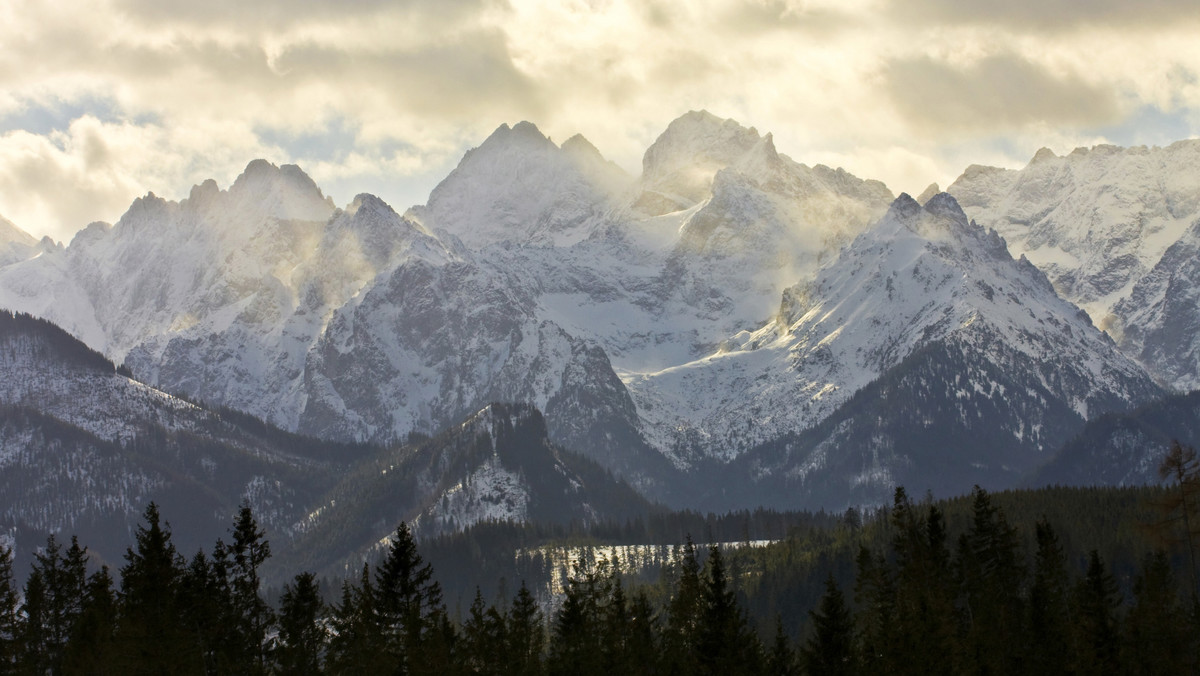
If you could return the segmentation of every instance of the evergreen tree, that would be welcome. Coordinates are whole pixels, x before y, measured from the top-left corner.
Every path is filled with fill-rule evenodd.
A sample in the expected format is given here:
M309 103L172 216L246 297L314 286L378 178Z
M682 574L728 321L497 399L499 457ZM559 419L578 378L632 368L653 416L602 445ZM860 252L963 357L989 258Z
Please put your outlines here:
M324 607L314 575L306 572L297 575L292 584L285 587L280 603L279 628L279 641L273 652L274 662L279 673L297 676L316 676L322 673L322 657L328 638L328 633L323 621Z
M19 609L19 598L13 572L12 548L0 544L0 676L5 676L15 672L18 652L18 638L20 622Z
M372 585L369 566L364 563L359 586L346 581L343 586L341 603L334 605L331 621L333 630L326 659L326 672L336 676L354 676L360 674L391 674L397 662L386 651L386 643L376 610L376 593Z
M219 557L224 563L230 592L228 601L232 602L226 619L226 627L231 638L229 649L232 668L238 673L261 674L266 673L266 635L273 622L273 612L261 595L259 569L271 555L269 543L256 521L248 504L242 504L234 523L232 544L226 545L219 540L214 550L224 553Z
M157 505L151 501L144 514L145 526L138 526L135 536L136 547L128 549L125 556L126 562L121 571L120 611L116 633L117 650L122 663L121 671L126 674L151 674L155 676L199 672L202 663L185 629L176 599L184 563L172 544L170 529L161 524Z
M707 575L702 588L703 607L698 646L698 658L702 673L716 674L759 673L761 669L762 649L756 634L751 630L748 620L737 601L725 569L724 558L718 546L711 545L707 565Z
M1117 611L1121 598L1116 581L1106 569L1097 551L1093 549L1089 555L1089 562L1085 578L1078 584L1075 595L1075 613L1077 620L1075 626L1075 672L1099 676L1120 674L1119 650L1120 640Z
M200 661L206 674L224 673L233 670L236 659L229 654L235 639L233 635L235 628L230 626L227 617L233 605L222 567L212 563L201 549L195 555L181 577L179 585L178 603L184 631L198 653Z
M497 611L494 606L489 606L484 603L481 591L477 588L476 593L463 629L463 660L470 673L491 676L498 676L506 670L507 619Z
M376 571L377 611L387 650L397 666L396 674L423 673L429 665L446 661L448 657L444 633L445 615L440 586L433 578L432 568L419 554L407 524L400 522L391 540L386 558Z
M35 568L26 581L24 588L24 597L21 609L22 620L18 629L18 641L17 673L42 675L49 671L50 666L46 632L47 619L48 615L44 580L40 571Z
M958 578L965 607L965 666L976 673L1021 673L1024 669L1024 658L1021 637L1025 635L1023 625L1026 615L1023 599L1020 594L1026 571L1020 549L1016 529L1008 524L1002 512L993 505L986 491L977 486L973 489L972 522L969 531L960 538L957 559Z
M620 578L615 568L611 573L606 596L600 609L601 649L604 655L603 665L607 672L628 673L638 667L633 663L629 651L630 634L632 629L629 613L629 607Z
M634 670L644 674L658 673L661 657L659 653L658 622L654 609L644 590L637 590L629 603L626 643L626 659L628 664L634 665Z
M701 583L700 568L695 545L689 534L680 555L673 562L678 571L678 578L668 606L668 617L663 639L664 662L667 674L691 674L698 670L698 652L702 614L704 606Z
M29 627L30 636L38 636L37 649L50 672L56 674L62 674L66 648L80 613L86 582L86 554L75 537L69 550L64 554L54 535L50 535L43 550L35 554L34 569L41 587L40 609L37 617L27 618L26 622L40 621L42 625L39 629Z
M547 663L548 673L578 676L604 673L601 639L602 575L586 561L580 561L575 564L574 573L568 579L563 602L554 624L554 631Z
M1036 550L1034 562L1033 579L1029 592L1029 618L1025 644L1029 649L1028 674L1054 675L1066 673L1068 669L1068 656L1062 647L1068 644L1070 615L1070 582L1065 557L1057 536L1050 524L1043 519L1035 524Z
M861 666L864 674L893 674L899 669L894 659L897 649L895 614L895 582L886 561L881 555L875 556L864 545L859 551L856 561L857 567L855 598L859 611L856 615L857 632L861 649Z
M1188 580L1193 597L1200 598L1200 570L1197 566L1196 544L1197 532L1200 528L1200 458L1194 448L1183 446L1175 439L1159 467L1160 478L1174 482L1173 488L1159 506L1167 517L1162 526L1181 534L1179 538L1184 544L1189 566Z
M809 676L848 676L859 673L854 647L854 622L841 591L830 574L825 583L826 592L822 599L818 610L809 612L814 626L813 633L801 652L801 657Z
M782 618L777 615L774 639L766 663L766 673L770 676L799 676L798 658L784 630Z
M507 621L508 626L506 656L507 673L513 676L537 676L543 673L543 662L546 640L544 617L536 601L523 581L510 610Z
M89 577L84 594L81 611L66 652L63 673L85 676L98 676L118 673L115 637L117 602L112 578L107 567L103 566Z
M1181 605L1167 555L1161 550L1143 560L1141 572L1134 584L1134 602L1126 619L1126 646L1130 671L1136 676L1160 674L1180 674L1192 672L1192 653L1196 642L1189 629L1186 615Z
M896 488L891 520L894 533L892 546L896 561L895 620L892 664L896 674L947 675L957 672L955 661L957 615L944 519L940 510L931 504L925 517L909 501L903 487Z

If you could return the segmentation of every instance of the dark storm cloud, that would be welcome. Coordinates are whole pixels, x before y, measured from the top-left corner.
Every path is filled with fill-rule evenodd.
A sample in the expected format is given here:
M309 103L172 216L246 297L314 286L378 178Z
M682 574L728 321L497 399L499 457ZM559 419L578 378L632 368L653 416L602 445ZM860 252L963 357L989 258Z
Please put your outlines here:
M935 134L945 131L1011 130L1034 123L1099 125L1115 122L1120 116L1119 102L1114 91L1091 85L1077 76L1053 74L1015 54L989 56L971 65L960 67L924 57L891 62L884 72L885 88L890 99L911 127Z

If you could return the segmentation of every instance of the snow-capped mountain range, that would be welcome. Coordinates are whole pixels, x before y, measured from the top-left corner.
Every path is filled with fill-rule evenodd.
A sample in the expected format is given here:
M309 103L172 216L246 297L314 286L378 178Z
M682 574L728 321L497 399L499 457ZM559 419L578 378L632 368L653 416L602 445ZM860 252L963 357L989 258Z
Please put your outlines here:
M943 192L922 206L905 194L897 199L883 219L845 248L835 262L821 269L814 279L789 288L774 320L761 328L736 335L711 356L630 383L640 410L667 433L678 428L681 417L701 448L712 448L708 455L738 450L816 425L859 390L927 344L954 340L974 351L977 362L1005 366L1012 376L1028 370L1047 396L1076 412L1082 418L1143 402L1158 391L1139 366L1123 354L1077 308L1059 298L1040 271L1023 259L1014 261L998 235L970 223L953 199ZM1011 396L992 379L975 379L969 371L959 375L958 388L1002 399ZM1050 451L1039 439L1042 421L1033 413L1010 431L1018 443L1028 438L1039 450ZM712 393L695 402L694 392ZM664 420L652 417L665 410Z
M1167 386L1186 391L1200 387L1200 349L1195 328L1200 327L1192 273L1200 219L1200 140L1183 140L1164 148L1100 146L1076 149L1063 157L1043 147L1021 171L972 166L948 188L971 218L1003 235L1014 255L1025 255L1045 272L1064 298L1079 305L1132 356L1138 359Z
M496 401L525 402L543 412L550 437L618 472L652 495L684 500L678 473L744 465L753 481L775 472L802 481L872 487L867 500L902 476L938 470L891 441L900 428L871 423L876 459L850 471L833 460L869 422L848 414L918 370L931 397L910 402L909 420L941 420L946 409L983 418L961 428L1012 442L1007 459L971 459L1009 479L1043 461L1090 418L1149 402L1169 388L1194 388L1199 373L1194 272L1200 213L1200 142L1148 150L1101 147L1060 157L1044 150L1021 172L971 166L944 194L922 195L923 204L839 169L801 164L776 151L772 137L702 111L675 119L646 152L640 177L628 176L579 135L558 146L528 122L498 128L433 191L427 203L400 213L370 194L338 209L300 168L254 160L228 190L206 180L179 203L145 195L115 225L92 223L63 248L0 228L0 306L49 318L159 390L248 412L286 429L333 440L387 442L414 432L434 435ZM956 365L956 373L918 363L935 352ZM773 442L820 434L781 453Z

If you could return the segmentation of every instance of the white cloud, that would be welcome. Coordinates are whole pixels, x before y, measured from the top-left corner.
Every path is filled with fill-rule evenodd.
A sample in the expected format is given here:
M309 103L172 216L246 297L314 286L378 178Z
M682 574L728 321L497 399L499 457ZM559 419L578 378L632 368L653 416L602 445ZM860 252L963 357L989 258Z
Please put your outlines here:
M1195 126L1200 103L1200 44L1195 39L1196 18L1185 0L1155 0L1140 14L1127 3L1021 0L1017 3L872 0L568 0L552 3L524 0L383 1L235 0L79 0L67 6L38 0L0 2L0 201L0 211L31 232L64 237L93 218L114 219L134 197L150 189L174 197L209 175L226 185L252 157L299 163L342 202L352 197L358 183L404 209L468 148L501 123L529 119L558 141L580 131L607 155L636 173L642 152L670 120L689 109L705 108L775 134L777 147L801 162L841 164L860 176L885 179L895 190L921 190L929 181L947 182L971 161L1022 165L1037 147L1065 140L1103 140L1094 130L1119 125L1148 106ZM38 110L75 110L76 120L49 131L7 121L37 118Z

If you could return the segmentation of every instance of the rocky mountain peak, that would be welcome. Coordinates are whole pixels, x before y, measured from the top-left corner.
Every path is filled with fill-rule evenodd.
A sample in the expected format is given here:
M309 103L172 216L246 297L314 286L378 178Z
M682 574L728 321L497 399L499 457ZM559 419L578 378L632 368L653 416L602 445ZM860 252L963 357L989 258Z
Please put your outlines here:
M367 214L378 214L388 216L392 216L397 215L394 209L384 201L376 196L369 193L359 193L344 210L348 215L355 215L360 213Z
M215 180L208 178L200 184L193 186L186 201L190 205L194 207L198 207L211 204L219 198L221 191Z
M10 221L0 215L0 267L34 257L44 251L53 251L56 247L55 243L47 236L40 242Z
M143 227L159 223L171 217L178 205L156 195L152 191L141 197L135 198L127 211L123 214L114 227L124 230L135 231Z
M556 147L551 140L542 133L535 124L527 121L522 121L510 127L507 123L502 124L477 148L469 151L463 162L473 154L504 153L517 153L545 151Z
M647 150L643 158L642 184L648 189L695 203L707 196L714 176L720 169L738 164L745 157L757 149L763 158L775 155L773 142L769 138L765 141L754 128L746 128L731 119L722 119L706 111L691 111L670 123L667 128Z
M920 217L922 210L921 204L907 193L901 192L893 201L889 207L884 219L906 222L910 222Z
M426 205L414 208L406 215L433 231L448 232L472 249L501 241L557 243L561 239L573 241L583 236L577 229L596 211L603 211L614 194L625 186L628 179L620 169L608 162L582 137L571 138L561 149L529 122L521 122L512 127L503 124L479 146L467 152L458 165L432 192Z
M964 225L968 223L969 219L957 201L948 193L940 192L924 202L923 209L927 212L960 223Z
M923 205L927 203L932 197L942 192L937 182L932 183L916 198L919 203Z
M263 159L252 160L227 192L234 203L235 213L246 214L261 210L265 216L286 220L325 221L333 214L334 206L310 177L296 165L286 164L278 167ZM211 191L211 188L202 186L202 190Z
M565 152L577 157L591 159L600 160L604 159L599 150L587 139L581 134L575 134L562 143L561 149Z
M1051 160L1058 159L1058 156L1050 149L1046 147L1042 147L1034 155L1029 164L1032 165Z
M91 223L76 233L68 246L72 248L78 245L82 248L86 248L89 244L97 241L105 237L112 230L113 225L109 223L101 221L96 221Z

